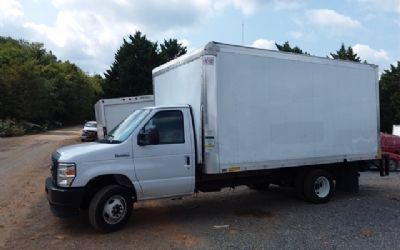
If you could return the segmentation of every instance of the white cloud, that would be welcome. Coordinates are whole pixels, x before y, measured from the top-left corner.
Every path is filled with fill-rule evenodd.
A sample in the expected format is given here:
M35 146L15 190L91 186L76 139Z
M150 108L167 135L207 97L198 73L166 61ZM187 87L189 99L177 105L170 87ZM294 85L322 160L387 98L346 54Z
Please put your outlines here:
M362 26L359 21L347 16L340 14L333 10L329 9L318 9L314 10L307 11L307 16L310 23L320 26L322 28L327 29L333 34L340 34L352 30L359 28Z
M245 15L251 15L266 7L277 10L295 8L301 5L304 0L166 0L162 1L154 0L108 0L104 1L92 0L33 0L34 5L29 5L26 1L12 0L0 0L0 19L1 35L10 35L17 38L22 38L32 41L44 43L46 49L50 50L62 60L69 60L76 63L86 71L93 73L102 73L109 67L114 59L114 54L122 43L122 39L138 30L142 31L151 41L167 39L171 37L180 39L179 34L186 36L190 32L205 23L211 18L229 8L235 8ZM42 11L45 16L47 11L51 11L52 15L42 19L29 13ZM42 4L47 6L45 10L39 9ZM189 44L188 40L182 39L183 43ZM23 10L27 11L25 16Z
M275 41L273 40L262 39L258 39L254 41L251 46L252 47L264 49L276 50Z
M13 21L18 18L23 17L24 13L22 9L22 5L16 0L0 0L0 26L3 26L5 21Z
M180 39L179 38L178 43L182 44L182 46L184 46L188 48L189 48L190 44L190 42L186 39Z
M266 7L270 7L276 10L282 10L299 8L303 4L304 0L212 0L206 0L203 2L208 2L213 1L213 6L215 10L221 10L228 6L232 6L237 9L241 11L245 15L251 15L260 10Z
M385 50L381 49L376 50L372 48L368 45L362 44L356 44L352 47L354 51L361 59L361 60L365 60L369 63L379 65L379 68L380 72L381 72L389 67L391 63L395 63L393 61Z
M265 1L257 0L233 0L233 5L237 8L241 10L244 14L249 15L253 14L256 10L262 7L265 3Z
M202 2L207 2L211 3L212 2L211 6L217 11L220 11L224 9L229 6L233 6L235 8L239 10L244 14L246 15L250 15L254 14L257 10L263 7L271 1L253 0L206 0Z
M382 49L376 50L372 49L369 45L359 44L355 44L355 45L351 47L353 48L354 52L358 54L363 60L366 60L372 62L372 63L377 62L385 61L389 61L390 59L386 51Z
M135 32L139 28L128 22L120 22L109 16L93 11L63 10L58 12L57 18L54 25L37 24L30 22L24 22L23 27L35 32L34 41L41 41L45 42L47 48L53 50L60 59L74 61L85 70L93 73L102 73L106 69L105 65L111 65L115 51L119 47L122 42L122 38L128 34Z
M74 0L53 0L52 4L58 12L56 19L53 24L43 24L30 21L25 21L22 25L27 31L36 34L30 37L33 41L40 41L45 43L46 48L51 49L60 59L73 61L90 72L103 73L111 64L114 58L114 54L122 43L122 39L128 35L140 30L152 40L167 38L170 35L201 23L203 18L207 17L212 9L211 2L196 0L187 1L181 0L160 1L152 0L143 1L137 0L114 0L105 5L93 0L82 1ZM183 41L188 44L188 40Z

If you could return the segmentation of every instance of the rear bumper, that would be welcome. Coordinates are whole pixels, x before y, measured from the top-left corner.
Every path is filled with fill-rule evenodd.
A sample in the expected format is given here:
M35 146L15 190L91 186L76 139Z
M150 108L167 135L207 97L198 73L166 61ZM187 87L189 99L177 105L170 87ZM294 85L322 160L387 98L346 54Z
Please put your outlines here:
M81 203L84 195L84 188L70 188L68 189L56 187L53 183L50 177L46 179L45 185L45 189L47 196L48 201L52 212L55 216L64 218L75 217L79 215Z

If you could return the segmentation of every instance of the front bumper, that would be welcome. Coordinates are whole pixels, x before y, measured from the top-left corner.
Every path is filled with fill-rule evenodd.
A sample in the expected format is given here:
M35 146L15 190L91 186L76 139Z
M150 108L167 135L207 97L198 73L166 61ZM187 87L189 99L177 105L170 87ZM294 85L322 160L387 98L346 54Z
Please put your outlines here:
M82 200L84 195L85 189L83 188L62 188L55 186L50 177L46 179L45 185L45 189L47 196L48 201L52 212L55 216L64 218L75 217L79 215L80 208Z
M97 132L93 131L87 131L83 130L81 136L81 140L84 141L93 141L97 140L98 137Z

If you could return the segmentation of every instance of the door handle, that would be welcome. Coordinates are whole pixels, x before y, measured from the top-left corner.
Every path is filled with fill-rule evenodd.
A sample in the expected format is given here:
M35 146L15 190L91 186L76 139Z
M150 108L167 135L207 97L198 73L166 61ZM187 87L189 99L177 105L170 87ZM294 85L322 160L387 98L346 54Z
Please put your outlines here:
M189 166L190 168L190 156L185 156L185 160L186 166Z

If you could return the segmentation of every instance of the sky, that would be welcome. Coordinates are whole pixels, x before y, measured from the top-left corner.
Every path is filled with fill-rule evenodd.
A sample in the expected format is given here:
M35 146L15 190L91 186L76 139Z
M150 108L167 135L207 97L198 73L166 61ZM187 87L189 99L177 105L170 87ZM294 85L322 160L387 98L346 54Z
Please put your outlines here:
M362 59L379 66L381 72L400 61L400 0L263 0L49 0L0 0L0 36L10 36L17 39L43 43L46 49L52 51L60 60L68 60L76 64L89 74L103 74L113 62L115 54L125 38L139 30L151 40L161 43L166 39L175 38L191 50L201 47L210 41L214 41L276 50L275 42L281 44L287 41L312 55L324 57L339 49L342 43L351 47Z

